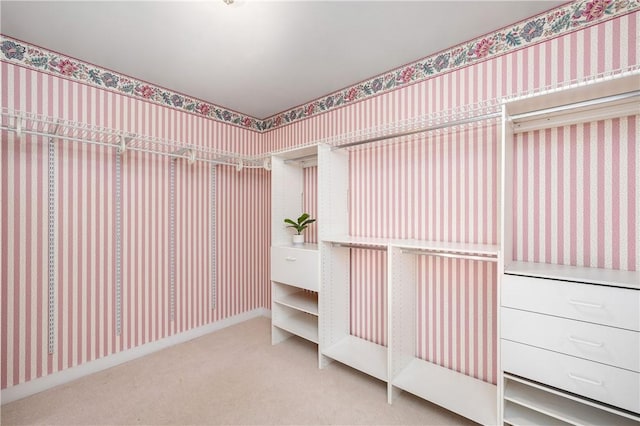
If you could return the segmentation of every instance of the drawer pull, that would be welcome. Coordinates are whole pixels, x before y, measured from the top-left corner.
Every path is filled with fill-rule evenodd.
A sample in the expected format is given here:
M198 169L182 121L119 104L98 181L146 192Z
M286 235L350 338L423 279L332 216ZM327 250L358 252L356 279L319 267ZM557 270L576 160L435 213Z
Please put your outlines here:
M298 260L294 257L287 256L285 259L285 260L290 261L294 261Z
M572 342L586 345L594 347L602 347L604 343L598 342L594 342L581 339L573 337L574 336L568 336L568 340Z
M572 379L586 383L598 386L602 386L604 382L590 379L578 376L568 372L568 376Z
M573 305L584 307L599 309L600 309L604 308L602 304L597 304L586 302L581 301L573 300L570 299L568 302Z

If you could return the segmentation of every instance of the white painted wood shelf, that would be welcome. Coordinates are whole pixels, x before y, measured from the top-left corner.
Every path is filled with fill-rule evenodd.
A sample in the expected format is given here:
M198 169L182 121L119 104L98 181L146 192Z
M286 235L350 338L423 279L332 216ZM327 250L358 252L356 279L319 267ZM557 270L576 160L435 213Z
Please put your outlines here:
M534 424L552 424L552 420L560 422L559 424L567 424L585 426L637 426L640 418L625 412L548 387L506 374L505 378L504 399L511 406L525 407L527 411L519 411L520 414L529 413L526 417L532 420L541 418L548 419L543 423L530 423ZM510 423L506 404L505 402L505 422Z
M318 316L318 297L317 293L305 291L299 291L286 295L281 298L273 301L276 303L285 306L316 316Z
M298 312L284 318L273 321L273 325L286 331L301 337L317 344L319 342L318 333L318 321L316 316L302 312Z
M505 266L505 273L507 274L561 280L566 281L588 283L640 290L640 271L627 271L575 266L540 263L526 262L512 262Z
M385 249L389 244L390 239L379 238L363 237L344 235L338 235L334 236L323 237L321 241L335 244L356 245L362 246L362 248L380 248Z
M505 403L504 414L504 423L513 426L538 426L542 425L547 426L566 426L571 425L571 423L567 423L545 415L541 413L523 406L510 403Z
M358 337L349 335L335 344L323 350L322 354L326 356L383 381L387 381L387 348Z
M415 357L397 376L392 382L394 386L458 413L466 417L471 418L482 424L492 424L497 417L496 410L496 400L497 386Z

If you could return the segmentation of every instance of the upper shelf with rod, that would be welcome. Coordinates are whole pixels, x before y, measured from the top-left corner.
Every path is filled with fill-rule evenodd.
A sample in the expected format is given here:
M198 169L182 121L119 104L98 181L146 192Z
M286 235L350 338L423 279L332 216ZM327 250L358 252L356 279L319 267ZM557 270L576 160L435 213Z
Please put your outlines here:
M381 144L392 144L410 141L429 133L438 133L490 126L502 122L502 105L508 105L508 114L518 114L518 109L531 110L533 104L543 95L557 93L558 104L578 102L580 96L594 97L592 90L599 91L598 96L605 97L618 87L627 86L631 80L639 84L640 66L633 65L626 68L608 71L594 76L557 83L495 99L483 101L473 105L462 106L392 123L333 136L317 141L333 146L333 149L358 149L367 146L377 146ZM609 113L618 114L622 110L633 112L637 102L638 93L633 93L619 99L606 99ZM578 93L578 98L567 99L565 93ZM602 112L598 112L602 118Z
M269 155L255 156L247 156L225 151L184 144L169 140L120 131L102 127L31 113L11 110L3 108L1 114L0 129L14 132L19 139L24 135L34 135L68 141L72 141L114 148L122 155L127 151L135 151L161 155L173 158L182 158L192 163L199 161L208 163L232 166L240 170L244 168L270 168Z

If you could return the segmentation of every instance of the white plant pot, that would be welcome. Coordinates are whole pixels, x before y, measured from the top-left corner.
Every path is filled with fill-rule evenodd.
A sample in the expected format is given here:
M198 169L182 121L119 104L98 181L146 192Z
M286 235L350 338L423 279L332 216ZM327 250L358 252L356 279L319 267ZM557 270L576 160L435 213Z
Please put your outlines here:
M300 234L295 234L297 235L293 235L293 244L304 244L304 235Z

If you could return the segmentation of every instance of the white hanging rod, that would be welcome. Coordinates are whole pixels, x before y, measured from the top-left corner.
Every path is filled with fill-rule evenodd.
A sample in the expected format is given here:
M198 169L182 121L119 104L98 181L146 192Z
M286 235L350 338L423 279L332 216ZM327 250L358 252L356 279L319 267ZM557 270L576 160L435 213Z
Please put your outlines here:
M315 154L311 154L313 155L307 155L295 158L287 159L283 162L286 164L294 163L299 162L306 162L314 160L317 160L317 155Z
M482 261L491 262L497 262L498 258L493 255L474 255L459 253L443 252L433 251L414 249L404 249L401 253L409 254L449 258L461 259Z
M371 138L360 141L351 142L338 145L332 147L332 150L347 148L359 145L372 143L390 139L404 137L426 132L452 127L493 119L501 116L501 112L495 112L493 113L485 114L458 120L446 122L441 124L434 125L412 130L385 135Z
M332 247L350 248L357 249L377 250L382 251L387 251L387 247L385 246L378 246L359 244L337 243L332 243Z
M513 122L517 122L524 119L531 119L542 115L560 113L569 110L574 110L578 108L588 108L592 107L596 108L604 104L608 104L614 102L622 102L626 100L631 100L640 97L640 90L620 94L593 99L549 108L529 112L520 114L516 114L510 117Z

